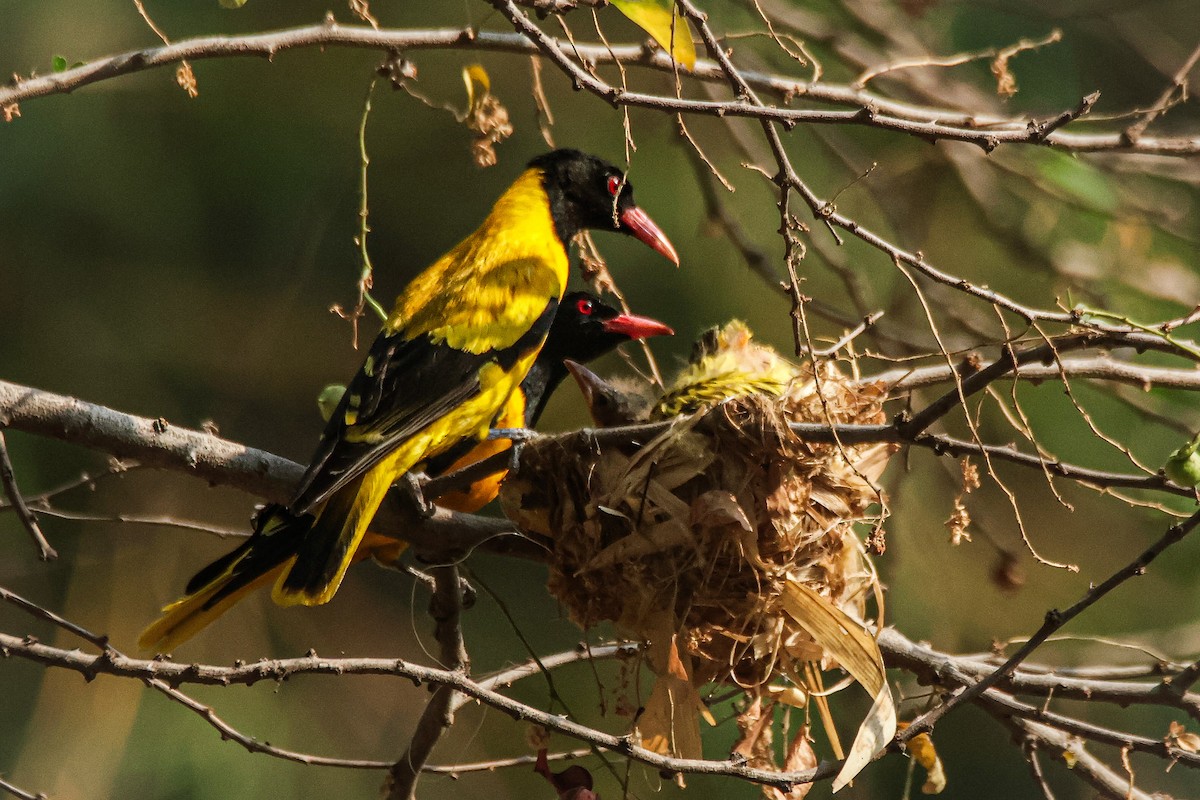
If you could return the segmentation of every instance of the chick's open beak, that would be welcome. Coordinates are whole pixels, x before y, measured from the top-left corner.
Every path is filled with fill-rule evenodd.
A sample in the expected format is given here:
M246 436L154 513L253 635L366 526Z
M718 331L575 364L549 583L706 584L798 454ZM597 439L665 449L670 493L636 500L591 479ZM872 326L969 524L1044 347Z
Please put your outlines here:
M648 246L670 260L677 266L679 265L678 255L674 247L654 221L642 209L632 206L620 212L619 218L622 225L627 231Z

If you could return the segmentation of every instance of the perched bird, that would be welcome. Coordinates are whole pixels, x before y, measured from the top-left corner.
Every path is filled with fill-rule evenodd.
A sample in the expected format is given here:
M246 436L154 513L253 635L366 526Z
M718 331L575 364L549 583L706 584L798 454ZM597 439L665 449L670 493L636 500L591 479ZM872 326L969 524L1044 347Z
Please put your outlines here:
M673 334L671 327L650 318L622 313L586 292L572 292L564 296L544 346L521 385L492 423L495 429L534 428L551 395L568 374L567 365L588 362L631 340ZM430 475L449 474L511 448L510 440L499 438L482 442L464 441L426 463L425 470ZM436 500L438 505L457 511L476 512L496 497L507 470L502 469L472 483L467 489L443 495ZM356 561L371 555L385 563L394 562L408 545L397 539L368 532L356 555ZM325 396L342 388L326 387Z
M1164 466L1165 475L1175 483L1184 487L1194 487L1200 484L1200 432L1186 444L1180 447L1169 456Z
M395 480L466 439L484 440L492 423L531 368L551 326L568 278L568 244L582 229L613 230L631 235L677 264L677 253L657 225L633 202L633 189L616 166L575 150L557 150L534 159L496 203L479 228L414 279L403 292L333 414L292 501L283 512L259 516L254 545L237 558L225 557L202 571L188 584L189 595L164 609L164 616L143 632L138 644L148 648L185 640L206 624L218 604L231 593L239 566L251 561L256 549L272 554L282 548L271 540L284 536L292 552L275 584L272 597L281 605L325 603L334 595L378 506Z
M492 427L498 429L533 428L540 417L553 392L568 374L565 362L589 362L629 340L674 334L671 328L654 319L622 313L586 292L572 292L565 296L541 352L520 386L493 422ZM427 463L428 474L448 474L511 447L507 439L499 438L479 443L464 441ZM468 490L447 494L438 499L438 504L453 510L469 512L477 510L495 498L506 471L500 471L472 484Z
M752 333L742 321L734 320L723 326L708 330L696 341L688 363L659 398L647 397L641 387L630 387L606 381L581 365L568 363L567 367L579 385L596 425L606 427L662 419L694 412L732 398L752 394L780 396L799 373L798 369L768 346L754 342Z

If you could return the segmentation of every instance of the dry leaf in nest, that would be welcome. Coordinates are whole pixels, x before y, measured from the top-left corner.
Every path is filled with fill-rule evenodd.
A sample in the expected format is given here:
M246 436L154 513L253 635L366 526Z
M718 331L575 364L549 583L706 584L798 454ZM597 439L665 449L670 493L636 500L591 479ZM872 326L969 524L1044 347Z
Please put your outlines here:
M805 663L845 667L877 702L851 753L863 765L894 731L895 715L877 646L862 626L867 600L879 587L854 530L883 498L873 486L896 447L886 443L845 446L806 442L789 430L788 422L881 423L883 389L854 383L831 365L797 367L749 341L749 332L739 325L720 330L673 385L658 409L722 400L728 389L706 392L699 363L726 382L749 363L776 388L726 400L705 413L674 418L670 427L649 441L600 446L587 435L528 443L519 474L507 481L500 496L512 521L552 542L549 589L582 628L610 619L626 632L674 652L678 662L654 663L665 705L638 721L642 737L679 754L698 746L695 697L681 688L717 680L756 691L780 675L802 684Z
M783 765L777 764L773 742L773 728L774 702L764 703L762 695L755 694L746 709L737 716L737 724L740 735L731 752L741 755L746 761L746 765L752 768L775 771L797 772L815 768L818 763L807 724L800 726L788 746ZM770 800L802 800L812 788L812 783L796 784L789 792L768 785L762 788L763 795Z

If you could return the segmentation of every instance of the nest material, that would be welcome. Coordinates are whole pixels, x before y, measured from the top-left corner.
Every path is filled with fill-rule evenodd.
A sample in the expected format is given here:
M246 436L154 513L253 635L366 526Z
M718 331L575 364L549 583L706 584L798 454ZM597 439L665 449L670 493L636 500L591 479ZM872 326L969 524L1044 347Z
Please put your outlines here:
M782 594L788 582L802 583L853 617L861 619L876 580L853 528L881 498L872 486L895 447L889 444L845 446L804 442L788 428L787 422L877 423L884 421L882 387L852 383L828 362L817 377L806 364L778 398L754 394L726 401L704 413L678 418L670 429L646 443L601 447L585 435L531 443L524 451L519 475L505 484L502 499L511 519L527 531L552 540L549 589L583 628L609 619L625 632L661 645L664 631L671 632L670 654L683 657L692 686L718 680L758 688L777 675L798 676L805 661L831 666L825 650L783 609Z

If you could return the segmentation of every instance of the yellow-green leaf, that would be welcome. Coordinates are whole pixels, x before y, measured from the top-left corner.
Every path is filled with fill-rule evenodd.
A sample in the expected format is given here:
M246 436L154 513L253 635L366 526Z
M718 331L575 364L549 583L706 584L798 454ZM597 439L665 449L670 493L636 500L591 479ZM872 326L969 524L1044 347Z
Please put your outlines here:
M346 386L341 384L328 384L317 397L317 405L322 418L327 422L332 417L346 390Z
M490 78L484 67L480 64L473 64L463 68L462 73L468 100L468 115L476 109L478 103L490 93Z
M690 70L695 69L696 53L689 26L676 9L673 0L611 0L613 4L629 19L648 33L676 62Z

